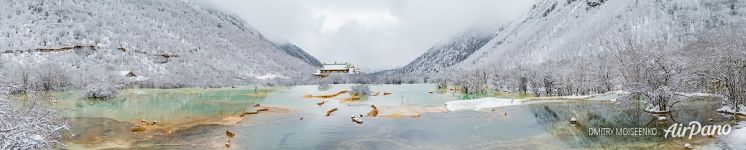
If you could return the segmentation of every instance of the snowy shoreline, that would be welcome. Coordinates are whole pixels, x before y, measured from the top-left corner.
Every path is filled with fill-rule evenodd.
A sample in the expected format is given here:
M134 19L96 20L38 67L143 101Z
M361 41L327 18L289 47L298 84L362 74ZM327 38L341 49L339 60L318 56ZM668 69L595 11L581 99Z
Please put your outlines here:
M741 105L740 107L739 105L740 110L738 111L737 111L733 108L730 106L724 106L716 110L718 111L716 112L730 114L735 115L746 116L746 106Z
M563 96L541 97L535 97L516 99L512 99L489 97L476 99L464 100L455 100L446 102L445 104L448 111L474 110L479 111L490 111L494 108L508 106L528 104L538 102L566 101L567 100L581 100L604 101L608 101L615 102L616 100L615 98L603 99L594 99L592 98L608 95L619 94L623 94L625 91L615 91L602 94L585 95L575 96Z
M523 104L523 100L511 99L504 99L488 97L489 98L484 98L469 100L462 100L450 101L446 102L446 109L449 111L472 110L481 111L490 111L494 108L508 106L518 105Z

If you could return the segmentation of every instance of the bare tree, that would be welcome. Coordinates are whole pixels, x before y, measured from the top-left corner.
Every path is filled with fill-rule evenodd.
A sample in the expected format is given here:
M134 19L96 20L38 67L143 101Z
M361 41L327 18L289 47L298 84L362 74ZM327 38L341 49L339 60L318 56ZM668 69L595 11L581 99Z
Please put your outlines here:
M43 91L59 90L68 84L68 80L67 76L63 70L56 64L52 63L46 63L48 64L43 64L34 69L36 72L35 80L35 84L36 90Z
M520 77L519 80L518 90L520 94L525 95L527 94L528 86L528 79L525 77Z
M706 33L701 36L698 41L690 45L685 48L689 55L688 60L696 77L702 81L699 86L706 88L723 96L724 104L731 108L728 111L738 112L742 111L746 100L746 44L743 42L746 38L742 36L746 33L745 29L733 26L727 26Z
M647 107L643 110L659 113L660 112L669 112L671 106L676 103L671 101L673 95L677 89L680 80L677 78L683 68L676 62L671 54L665 51L666 42L660 41L650 41L644 42L631 36L624 40L624 43L616 46L614 55L620 64L619 71L624 78L623 89L631 93L623 98L624 101L633 102L637 99Z

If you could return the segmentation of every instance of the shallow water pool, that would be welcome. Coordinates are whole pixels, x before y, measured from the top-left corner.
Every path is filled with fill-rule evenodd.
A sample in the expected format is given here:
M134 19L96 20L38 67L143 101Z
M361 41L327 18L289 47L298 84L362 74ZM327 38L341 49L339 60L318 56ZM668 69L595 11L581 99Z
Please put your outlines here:
M88 139L121 140L127 141L107 148L168 149L198 149L221 148L228 141L224 130L230 130L237 135L231 142L231 148L242 149L515 149L620 149L681 148L684 142L699 145L711 142L713 138L699 137L693 139L673 138L663 138L661 130L676 122L698 121L707 124L709 119L717 120L712 124L721 124L727 119L714 111L721 104L705 100L680 103L665 123L657 122L657 117L633 107L619 105L606 100L534 101L520 105L500 107L491 112L468 111L423 113L417 117L363 117L363 124L354 124L349 117L362 115L370 111L370 105L375 105L382 109L405 107L442 107L445 102L459 99L458 94L432 92L436 86L425 84L409 85L371 85L371 91L392 93L388 95L370 96L357 101L341 102L350 95L345 94L332 98L304 98L304 95L323 95L349 89L350 85L333 85L326 89L314 85L289 87L255 88L251 86L214 89L174 89L170 90L142 89L123 90L116 99L103 102L80 99L75 92L58 93L55 97L63 102L52 106L63 111L72 121L78 137L72 138L77 148L86 148ZM251 115L234 125L219 125L207 123L152 137L130 133L126 130L133 126L131 122L142 119L172 122L194 117L217 118L232 116L250 109L257 103L263 106L287 109L288 112ZM589 135L589 128L654 128L660 130L657 135L639 136ZM581 125L572 125L568 121L572 117L577 118ZM328 117L324 113L331 108L339 108ZM105 134L118 135L107 139L96 137ZM326 100L324 106L316 104Z

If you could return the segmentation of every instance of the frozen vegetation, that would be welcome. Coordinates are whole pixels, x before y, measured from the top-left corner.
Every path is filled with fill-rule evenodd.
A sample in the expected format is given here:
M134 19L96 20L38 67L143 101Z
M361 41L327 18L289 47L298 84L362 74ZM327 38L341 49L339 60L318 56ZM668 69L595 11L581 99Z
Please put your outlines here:
M42 104L42 100L32 97L29 101L23 104L18 104L18 102L6 100L0 98L0 149L60 149L67 146L61 142L63 134L69 133L67 125L58 121L57 113L48 108Z
M350 94L352 94L358 96L367 96L371 94L372 92L369 86L365 84L358 84L360 85L355 85L351 86Z
M107 82L99 82L101 83L96 83L88 85L84 88L83 98L84 97L92 99L107 99L115 97L117 93L117 89L119 89L114 84Z

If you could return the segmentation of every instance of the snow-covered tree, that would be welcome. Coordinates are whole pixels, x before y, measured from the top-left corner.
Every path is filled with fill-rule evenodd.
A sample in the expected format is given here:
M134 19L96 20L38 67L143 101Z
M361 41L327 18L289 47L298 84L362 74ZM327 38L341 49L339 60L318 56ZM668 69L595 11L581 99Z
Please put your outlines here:
M67 147L62 141L62 134L69 129L66 124L60 122L56 112L44 106L39 98L32 98L25 104L20 105L12 101L0 99L0 149L59 149Z
M359 85L354 85L350 87L352 89L348 92L350 92L350 94L358 96L367 96L371 94L372 92L367 84L357 84Z
M116 96L118 87L114 83L108 82L100 82L98 83L90 84L83 89L83 97L93 99L101 99L103 100L112 98Z
M699 86L705 89L705 91L719 94L723 96L724 104L731 109L726 111L738 112L745 109L746 101L746 44L744 43L746 32L744 28L733 26L726 26L702 35L698 41L685 48L685 51L688 53L687 62L692 65L689 69L693 71L695 77L701 79Z
M615 56L620 65L619 70L624 80L623 89L631 93L622 99L632 102L638 102L634 100L642 100L641 103L645 104L645 110L653 112L670 112L672 105L677 103L673 101L675 92L677 92L682 80L682 72L683 68L681 62L675 59L676 55L665 49L667 45L662 41L642 41L633 37L627 37L622 43L615 48Z

